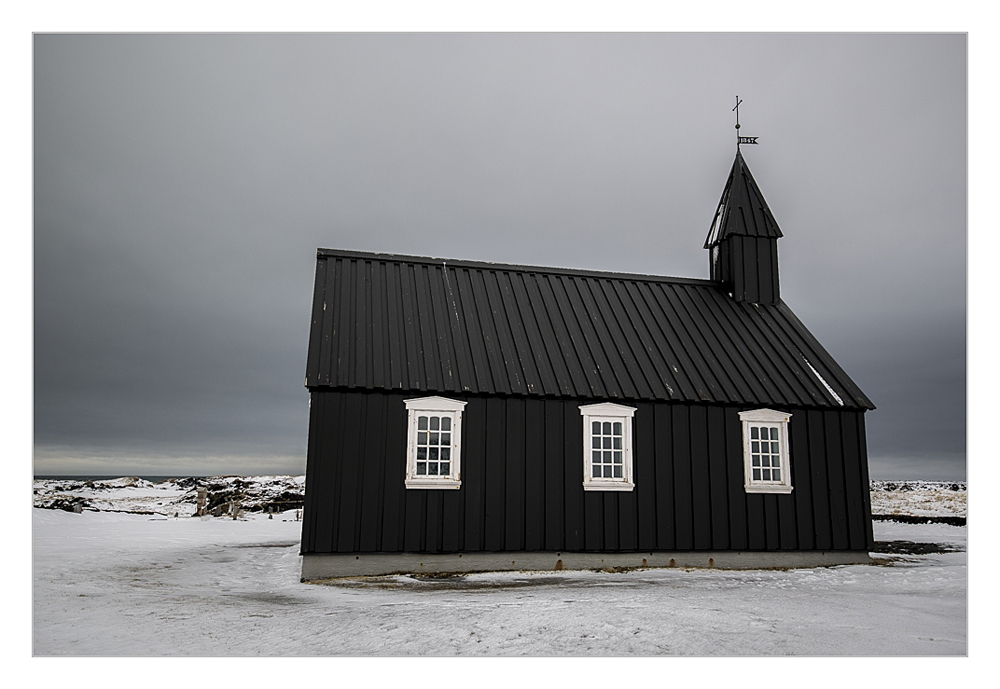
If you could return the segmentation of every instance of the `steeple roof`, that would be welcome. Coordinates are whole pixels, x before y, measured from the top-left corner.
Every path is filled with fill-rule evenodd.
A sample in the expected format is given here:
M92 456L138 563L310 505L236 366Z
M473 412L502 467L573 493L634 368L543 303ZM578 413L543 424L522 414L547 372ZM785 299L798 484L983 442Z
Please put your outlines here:
M765 238L778 238L783 236L765 200L744 159L738 149L734 163L723 193L704 248L711 248L727 237L734 235Z

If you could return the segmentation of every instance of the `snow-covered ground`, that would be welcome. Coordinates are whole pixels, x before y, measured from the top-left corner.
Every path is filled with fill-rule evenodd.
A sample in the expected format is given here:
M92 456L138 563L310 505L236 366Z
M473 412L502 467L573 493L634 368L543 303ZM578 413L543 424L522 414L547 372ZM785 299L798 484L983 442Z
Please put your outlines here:
M202 656L291 655L535 655L552 656L677 655L965 655L967 582L966 527L875 521L875 540L942 544L927 554L875 554L875 564L781 571L641 570L619 573L588 572L488 573L436 580L397 576L328 584L300 584L298 546L301 523L294 520L294 510L273 517L250 511L244 519L184 517L185 512L162 505L161 515L85 510L81 513L36 507L33 511L33 651L35 655L198 655ZM161 500L128 493L147 507ZM897 544L896 552L920 550ZM122 507L107 493L108 504Z

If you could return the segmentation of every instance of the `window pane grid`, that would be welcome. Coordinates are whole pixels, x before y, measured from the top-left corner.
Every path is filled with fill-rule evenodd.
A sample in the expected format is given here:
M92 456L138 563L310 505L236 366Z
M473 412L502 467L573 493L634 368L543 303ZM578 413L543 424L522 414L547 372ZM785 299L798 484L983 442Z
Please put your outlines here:
M750 428L751 475L752 481L766 483L782 483L781 471L779 434L778 427L757 425Z
M452 419L451 415L440 415L422 414L417 417L416 450L416 476L442 476L447 477L451 475Z
M619 420L600 421L594 420L591 424L591 479L624 479L624 467L623 422Z

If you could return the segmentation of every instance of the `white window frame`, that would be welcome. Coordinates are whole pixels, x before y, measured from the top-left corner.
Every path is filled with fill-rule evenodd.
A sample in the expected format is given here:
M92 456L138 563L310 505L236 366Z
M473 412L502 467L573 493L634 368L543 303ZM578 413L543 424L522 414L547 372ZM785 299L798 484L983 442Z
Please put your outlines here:
M583 419L583 438L584 442L583 463L583 490L588 491L630 491L634 490L633 471L633 419L635 408L612 403L598 403L600 404L581 405L579 409ZM622 442L623 462L623 476L619 478L596 478L592 476L592 422L619 422L623 424Z
M435 396L405 400L405 404L408 411L408 435L405 485L407 489L459 489L461 485L462 412L467 403ZM418 418L422 415L451 418L450 471L448 475L443 476L417 475Z
M745 492L752 493L788 494L792 492L789 444L788 443L788 425L791 415L790 413L766 409L757 409L739 413L742 424L745 483ZM780 481L764 481L760 479L754 480L752 474L751 427L777 428L778 432Z

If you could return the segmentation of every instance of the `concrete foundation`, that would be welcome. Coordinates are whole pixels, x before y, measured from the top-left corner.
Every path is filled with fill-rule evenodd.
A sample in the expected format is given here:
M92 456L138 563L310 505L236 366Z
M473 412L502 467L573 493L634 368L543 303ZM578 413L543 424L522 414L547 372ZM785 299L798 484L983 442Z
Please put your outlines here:
M627 553L533 552L429 554L412 553L308 554L303 556L301 581L360 576L374 576L398 573L451 573L497 571L544 571L655 567L739 569L800 568L869 563L869 554L865 551L698 551L694 552L649 552Z

